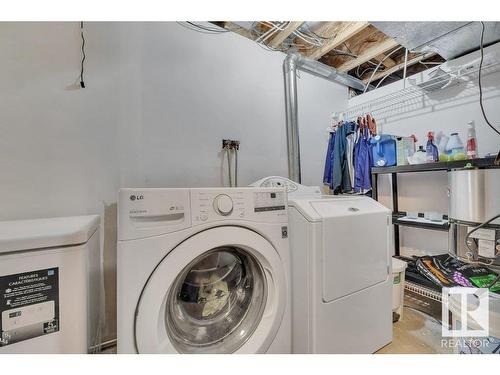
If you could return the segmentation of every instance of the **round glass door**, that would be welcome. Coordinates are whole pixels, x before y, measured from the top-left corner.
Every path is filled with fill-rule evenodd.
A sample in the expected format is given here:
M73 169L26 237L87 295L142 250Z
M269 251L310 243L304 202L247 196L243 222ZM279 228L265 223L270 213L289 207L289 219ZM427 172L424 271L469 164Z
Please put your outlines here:
M137 353L265 353L272 344L281 325L287 303L287 285L284 264L277 251L269 240L249 229L235 226L221 226L199 232L184 240L167 253L159 262L144 285L136 306L134 317L134 343ZM151 237L148 248L165 248L165 237Z
M267 287L262 267L254 256L241 248L224 246L213 249L197 257L185 267L176 279L168 295L165 316L166 331L174 347L181 353L232 353L244 344L258 326L266 305Z

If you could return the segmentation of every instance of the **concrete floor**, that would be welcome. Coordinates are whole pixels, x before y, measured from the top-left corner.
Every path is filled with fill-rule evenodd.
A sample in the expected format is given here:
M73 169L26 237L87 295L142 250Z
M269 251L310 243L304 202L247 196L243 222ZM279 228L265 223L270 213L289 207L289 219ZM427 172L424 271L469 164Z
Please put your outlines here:
M403 313L403 319L393 324L393 342L378 351L376 354L449 354L454 353L452 349L441 346L441 324L430 316L421 312L405 307Z
M441 324L428 315L410 308L405 307L403 313L403 318L393 324L393 342L376 352L376 354L450 354L453 350L441 347ZM116 346L105 349L100 353L104 354L116 354Z

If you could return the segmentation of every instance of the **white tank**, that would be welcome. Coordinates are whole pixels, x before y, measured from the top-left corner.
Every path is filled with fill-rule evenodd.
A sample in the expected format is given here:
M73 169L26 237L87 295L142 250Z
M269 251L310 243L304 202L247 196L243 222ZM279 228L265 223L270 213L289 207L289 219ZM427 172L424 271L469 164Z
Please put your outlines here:
M100 293L101 287L100 266L99 216L81 216L44 219L6 221L0 222L0 353L87 353L90 346L97 337L100 309Z

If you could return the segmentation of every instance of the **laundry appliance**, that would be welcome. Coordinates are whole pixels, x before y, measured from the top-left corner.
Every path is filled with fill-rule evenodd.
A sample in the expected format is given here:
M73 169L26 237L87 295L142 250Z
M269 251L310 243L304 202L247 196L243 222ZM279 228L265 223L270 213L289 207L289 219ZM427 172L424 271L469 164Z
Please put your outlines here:
M292 257L292 352L297 353L372 353L392 341L392 322L391 231L390 210L369 197L361 196L339 196L323 195L319 187L304 186L282 177L272 176L257 181L251 186L285 187L289 193L288 197L290 232L290 245Z
M290 259L288 237L287 198L285 188L128 189L120 189L118 208L118 252L117 256L118 278L118 353L291 353L291 339Z
M86 216L45 218L22 220L0 221L0 354L39 354L43 353L60 354L68 353L81 354L94 351L99 348L102 319L102 281L99 232L100 217L96 215Z

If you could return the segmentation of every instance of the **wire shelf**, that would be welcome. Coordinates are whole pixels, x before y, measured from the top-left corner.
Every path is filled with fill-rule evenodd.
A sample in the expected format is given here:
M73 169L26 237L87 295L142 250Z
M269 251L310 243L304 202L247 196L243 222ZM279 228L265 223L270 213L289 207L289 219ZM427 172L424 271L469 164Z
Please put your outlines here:
M405 289L406 289L415 293L419 295L427 298L434 301L438 302L442 302L442 297L441 293L438 292L421 285L409 281L405 281Z
M440 66L434 69L429 75L435 74L439 71L439 74L421 83L412 82L411 78L406 80L411 84L403 89L397 91L357 105L347 108L343 113L345 119L354 119L369 113L377 117L394 109L402 109L403 107L422 106L426 100L431 100L426 97L434 92L446 90L450 88L476 81L479 75L479 66L478 61L446 71ZM484 62L481 71L481 77L500 71L500 61L492 61L488 63Z

